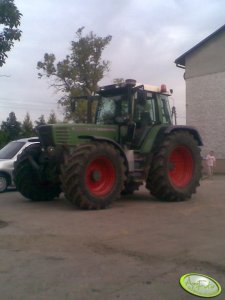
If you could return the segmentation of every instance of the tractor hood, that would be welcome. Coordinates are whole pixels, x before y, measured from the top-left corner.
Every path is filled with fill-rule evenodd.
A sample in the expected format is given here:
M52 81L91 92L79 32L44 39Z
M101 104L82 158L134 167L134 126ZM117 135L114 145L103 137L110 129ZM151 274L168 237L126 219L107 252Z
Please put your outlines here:
M95 136L117 140L118 138L118 125L108 125L86 124L53 124L51 125L43 125L38 128L39 134L40 139L43 146L58 145L64 145L73 146L82 143L86 142L90 136Z

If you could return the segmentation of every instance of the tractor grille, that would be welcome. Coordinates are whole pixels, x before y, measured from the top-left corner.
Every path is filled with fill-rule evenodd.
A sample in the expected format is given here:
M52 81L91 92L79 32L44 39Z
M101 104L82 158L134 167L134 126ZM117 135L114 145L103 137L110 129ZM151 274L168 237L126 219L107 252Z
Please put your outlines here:
M69 136L70 131L68 127L56 127L55 130L55 138L56 144L68 144L69 142L69 138L70 134Z

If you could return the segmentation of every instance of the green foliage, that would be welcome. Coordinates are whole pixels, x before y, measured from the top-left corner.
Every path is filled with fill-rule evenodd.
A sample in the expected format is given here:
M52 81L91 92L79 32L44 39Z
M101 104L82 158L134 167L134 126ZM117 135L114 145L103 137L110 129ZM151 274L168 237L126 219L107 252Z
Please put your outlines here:
M34 127L33 126L33 122L31 120L29 113L27 113L23 121L21 129L22 133L22 137L31 137L35 135Z
M38 127L42 125L45 125L46 123L44 115L43 114L38 118L39 119L35 121L36 127Z
M13 0L0 0L0 25L4 25L2 32L0 32L0 68L4 64L7 57L7 52L10 51L14 44L14 41L19 40L21 36L21 32L18 28L20 24L20 20L22 15L19 11L15 5Z
M16 139L32 137L37 135L35 128L31 119L29 113L27 113L22 123L18 122L16 116L14 112L11 112L8 117L6 121L3 121L0 127L0 148L1 148L9 142ZM48 119L48 124L53 124L57 122L56 114L52 111L49 116ZM46 124L44 115L41 115L35 122L36 126L44 125Z
M53 112L55 111L52 111L49 116L47 123L49 124L53 124L57 123L57 118L55 113Z
M14 112L10 112L8 117L7 120L2 122L1 129L5 136L6 136L7 142L20 138L21 130L21 123L17 121L17 120L16 116Z
M98 82L103 78L105 73L109 70L109 61L102 60L102 53L105 48L110 42L112 37L110 35L105 37L99 37L92 32L83 37L83 33L84 27L77 29L76 36L76 40L71 42L71 52L64 60L56 62L56 58L54 54L50 54L46 53L44 56L44 60L37 63L37 69L40 70L37 77L41 78L44 76L52 79L51 87L55 88L57 92L63 93L63 96L58 100L59 104L63 106L66 119L72 119L76 121L82 121L84 118L83 114L86 103L76 105L74 106L78 109L72 112L71 107L71 102L74 97L81 95L94 95L98 87ZM91 102L89 100L88 107L89 112L95 113ZM91 117L89 116L88 121L90 121Z
M8 137L7 133L1 130L0 131L0 148L4 147L8 142Z

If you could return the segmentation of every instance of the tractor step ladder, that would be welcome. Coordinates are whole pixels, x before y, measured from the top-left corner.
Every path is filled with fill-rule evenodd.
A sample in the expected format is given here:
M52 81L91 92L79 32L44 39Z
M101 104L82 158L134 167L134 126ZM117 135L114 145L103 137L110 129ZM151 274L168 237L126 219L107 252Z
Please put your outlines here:
M136 181L142 181L144 180L146 176L145 175L145 157L142 156L138 151L134 151L134 169L132 173L132 177L134 177Z

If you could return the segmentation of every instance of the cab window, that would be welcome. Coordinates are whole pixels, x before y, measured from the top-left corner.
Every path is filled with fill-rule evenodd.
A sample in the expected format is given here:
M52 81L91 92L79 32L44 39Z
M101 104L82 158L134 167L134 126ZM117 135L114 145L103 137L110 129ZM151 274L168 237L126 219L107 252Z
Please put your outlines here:
M147 100L143 103L138 103L137 100L135 101L136 105L134 112L134 120L137 124L137 126L140 125L150 125L155 124L157 120L156 111L156 101L154 96L153 93L147 92Z
M168 98L167 96L161 95L160 103L161 107L162 117L162 122L165 124L171 124L171 114Z
M97 112L97 118L96 123L99 124L115 124L115 118L118 117L123 117L128 116L128 103L127 98L123 95L114 95L116 96L102 97L100 101Z

